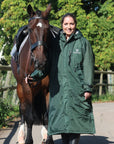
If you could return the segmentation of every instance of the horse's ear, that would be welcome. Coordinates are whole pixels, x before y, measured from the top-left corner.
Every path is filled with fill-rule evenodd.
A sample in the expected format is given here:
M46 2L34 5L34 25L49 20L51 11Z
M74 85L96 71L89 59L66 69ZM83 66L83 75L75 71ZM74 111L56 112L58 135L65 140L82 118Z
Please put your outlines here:
M29 4L27 8L27 11L30 17L32 17L35 13L31 5Z
M47 9L43 12L42 13L43 17L45 17L46 18L49 14L51 10L51 5L50 3L47 7Z

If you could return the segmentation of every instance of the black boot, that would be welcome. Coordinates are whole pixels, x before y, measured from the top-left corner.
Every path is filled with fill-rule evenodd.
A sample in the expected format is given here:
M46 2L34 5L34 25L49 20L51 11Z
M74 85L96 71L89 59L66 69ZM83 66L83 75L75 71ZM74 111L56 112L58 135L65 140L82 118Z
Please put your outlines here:
M69 134L61 134L62 138L62 144L69 144Z
M80 134L70 134L69 139L69 144L79 144L80 136Z
M62 139L62 144L69 144L69 141L66 139Z

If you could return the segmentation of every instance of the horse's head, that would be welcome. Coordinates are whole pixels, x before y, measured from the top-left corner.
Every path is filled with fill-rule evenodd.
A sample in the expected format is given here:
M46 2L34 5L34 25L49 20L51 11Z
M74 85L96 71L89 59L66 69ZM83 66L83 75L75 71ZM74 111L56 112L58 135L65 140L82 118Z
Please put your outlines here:
M50 13L51 7L50 3L45 11L41 11L37 10L35 13L31 6L30 4L27 9L28 13L30 16L29 22L28 23L29 39L31 47L32 59L33 63L34 61L35 68L37 68L43 70L47 62L47 47L46 42L49 29L49 23L47 18L49 13Z

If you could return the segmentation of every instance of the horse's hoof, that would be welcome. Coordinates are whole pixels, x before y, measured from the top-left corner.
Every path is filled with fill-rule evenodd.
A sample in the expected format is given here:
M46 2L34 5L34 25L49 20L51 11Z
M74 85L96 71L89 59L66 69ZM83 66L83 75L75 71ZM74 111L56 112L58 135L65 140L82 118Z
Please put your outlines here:
M43 139L42 143L40 144L46 144L46 139Z
M24 144L26 143L22 143L16 142L16 144Z
M24 144L26 143L22 143L16 142L16 144Z
M25 142L25 144L33 144L33 141L29 142Z

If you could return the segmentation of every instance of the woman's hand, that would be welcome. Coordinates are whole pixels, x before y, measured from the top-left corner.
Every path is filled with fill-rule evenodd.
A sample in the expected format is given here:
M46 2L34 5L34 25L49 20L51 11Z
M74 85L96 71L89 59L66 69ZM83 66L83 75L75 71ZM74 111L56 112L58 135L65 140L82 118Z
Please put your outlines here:
M88 92L86 92L84 93L85 99L86 100L91 97L92 93Z
M31 75L29 75L25 77L25 83L27 84L29 80L33 80L34 79L29 76Z

